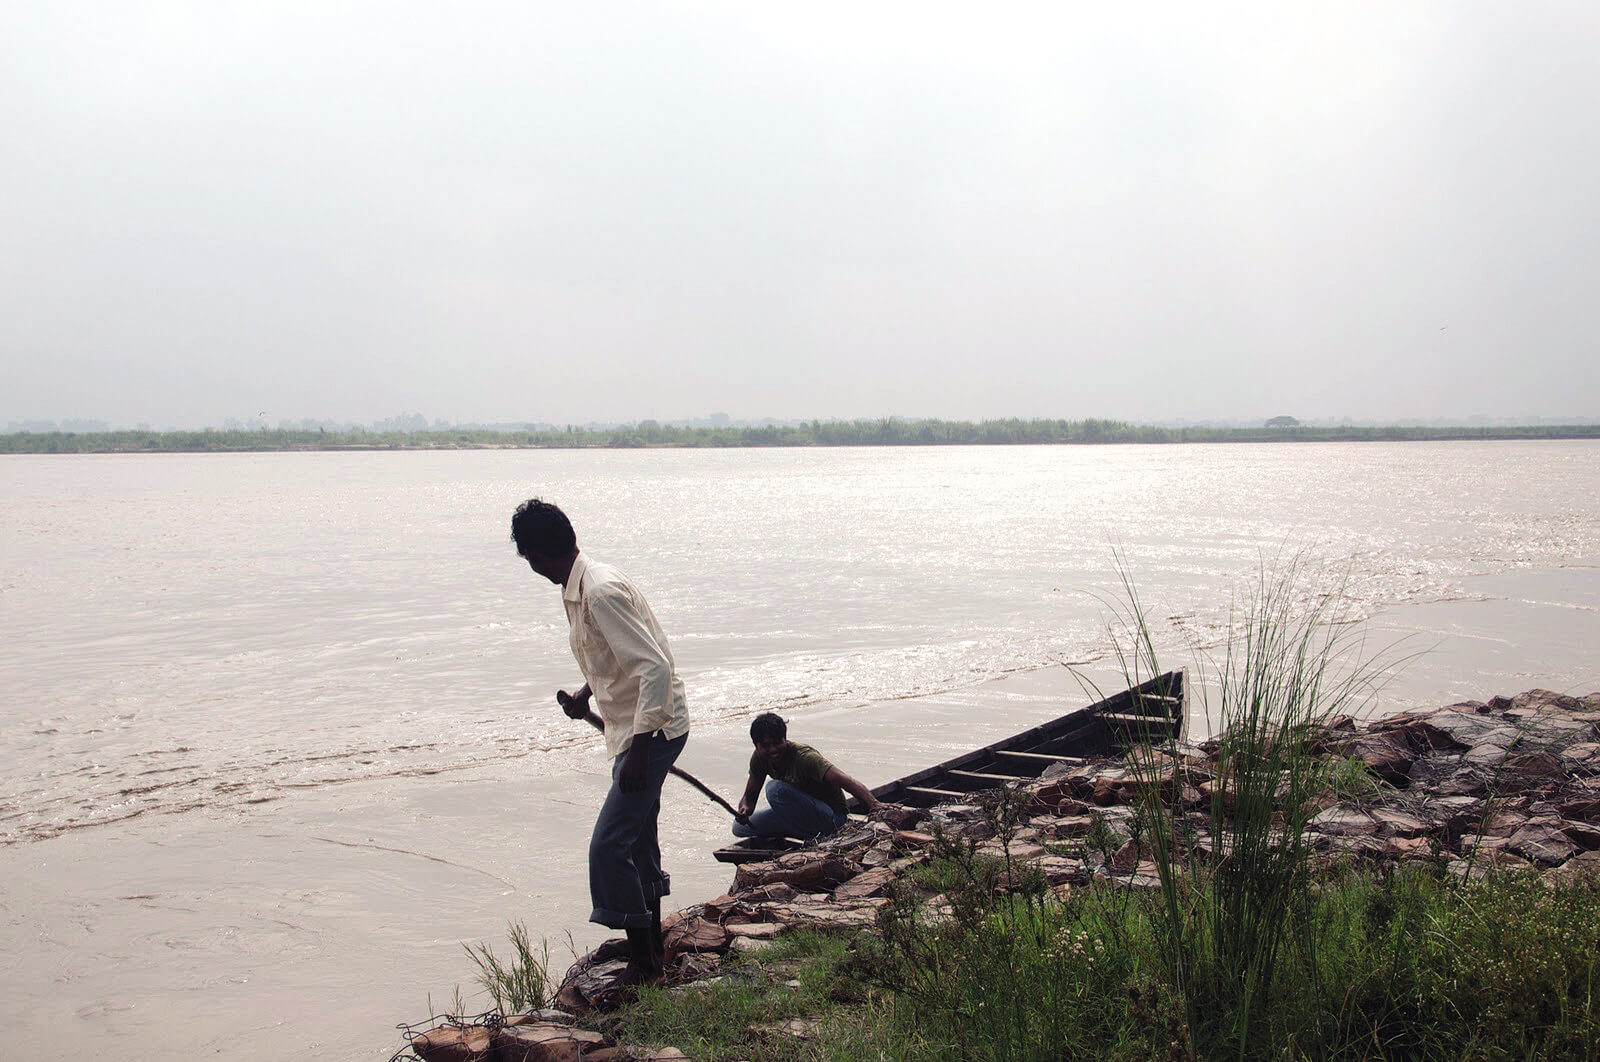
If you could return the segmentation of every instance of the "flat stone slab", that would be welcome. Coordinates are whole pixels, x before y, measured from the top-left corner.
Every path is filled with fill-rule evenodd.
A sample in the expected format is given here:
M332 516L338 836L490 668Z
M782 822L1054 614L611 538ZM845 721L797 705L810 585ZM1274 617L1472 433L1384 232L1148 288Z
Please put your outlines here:
M730 924L725 927L731 938L740 938L770 940L781 934L788 927L781 923L769 922L751 922Z
M607 1038L597 1032L568 1025L549 1023L537 1023L497 1029L493 1035L496 1062L594 1062L602 1048L614 1046Z
M443 1026L426 1031L413 1039L410 1045L414 1054L427 1062L476 1062L487 1059L493 1047L494 1031L483 1026Z
M832 895L835 900L845 900L860 899L880 895L900 875L886 867L865 871L835 888Z
M1373 832L1376 820L1372 814L1363 810L1342 805L1337 805L1321 812L1310 821L1309 828L1315 831L1335 836L1358 834L1365 835Z

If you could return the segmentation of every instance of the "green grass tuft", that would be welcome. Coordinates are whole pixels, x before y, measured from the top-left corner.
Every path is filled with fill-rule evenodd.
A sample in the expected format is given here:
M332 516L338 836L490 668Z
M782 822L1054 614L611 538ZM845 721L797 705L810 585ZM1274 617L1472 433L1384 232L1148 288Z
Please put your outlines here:
M468 954L478 969L477 982L490 996L498 1010L504 1014L522 1013L545 1007L551 1000L557 986L549 975L549 950L547 941L541 943L539 951L535 953L525 924L518 920L508 927L513 953L507 962L501 962L488 944L464 945Z

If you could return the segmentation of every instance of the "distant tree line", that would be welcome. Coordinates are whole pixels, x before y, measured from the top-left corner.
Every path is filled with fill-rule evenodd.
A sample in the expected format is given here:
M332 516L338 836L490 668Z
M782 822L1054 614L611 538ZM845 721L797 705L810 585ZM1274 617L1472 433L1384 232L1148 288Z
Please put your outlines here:
M237 429L188 431L20 432L0 435L0 453L239 452L293 450L380 450L498 448L658 448L1083 444L1127 444L1534 439L1600 439L1600 425L1447 427L1389 426L1158 427L1097 418L1080 420L1012 418L974 422L890 417L872 420L822 421L767 427L691 427L663 425L651 420L609 429L517 430L454 429L405 431L261 429Z

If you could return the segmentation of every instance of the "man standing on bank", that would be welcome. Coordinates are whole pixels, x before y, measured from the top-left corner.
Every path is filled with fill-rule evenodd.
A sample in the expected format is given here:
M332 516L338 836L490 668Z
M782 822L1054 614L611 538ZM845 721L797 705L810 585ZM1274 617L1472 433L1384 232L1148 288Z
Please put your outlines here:
M770 711L757 716L750 725L750 735L755 748L750 761L748 782L737 810L740 817L731 828L736 836L790 837L805 841L836 832L847 821L845 791L857 798L869 814L885 808L864 784L836 767L812 747L788 741L786 721ZM766 787L768 808L754 811L763 783L770 774Z
M657 831L662 783L687 741L689 721L684 690L664 634L645 598L623 573L580 552L568 517L556 506L536 498L523 503L513 514L511 535L518 552L534 572L561 586L572 651L586 682L576 694L557 693L566 715L577 720L588 714L591 697L603 723L608 753L612 758L612 784L595 823L589 847L589 879L593 909L589 920L625 931L631 954L623 984L658 982L664 968L659 903L669 892L670 878L661 868Z

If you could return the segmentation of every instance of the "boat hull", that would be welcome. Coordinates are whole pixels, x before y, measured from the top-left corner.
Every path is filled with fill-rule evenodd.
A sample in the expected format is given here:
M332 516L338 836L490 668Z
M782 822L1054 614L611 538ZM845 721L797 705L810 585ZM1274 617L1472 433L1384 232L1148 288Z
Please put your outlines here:
M874 788L872 792L879 801L925 808L969 799L976 794L1035 779L1053 764L1072 766L1119 755L1133 744L1166 744L1182 739L1187 716L1187 684L1184 670L1171 671L1038 726ZM771 838L748 838L715 851L717 860L735 864L769 859L804 846L800 841ZM862 811L858 801L850 799L851 813Z

